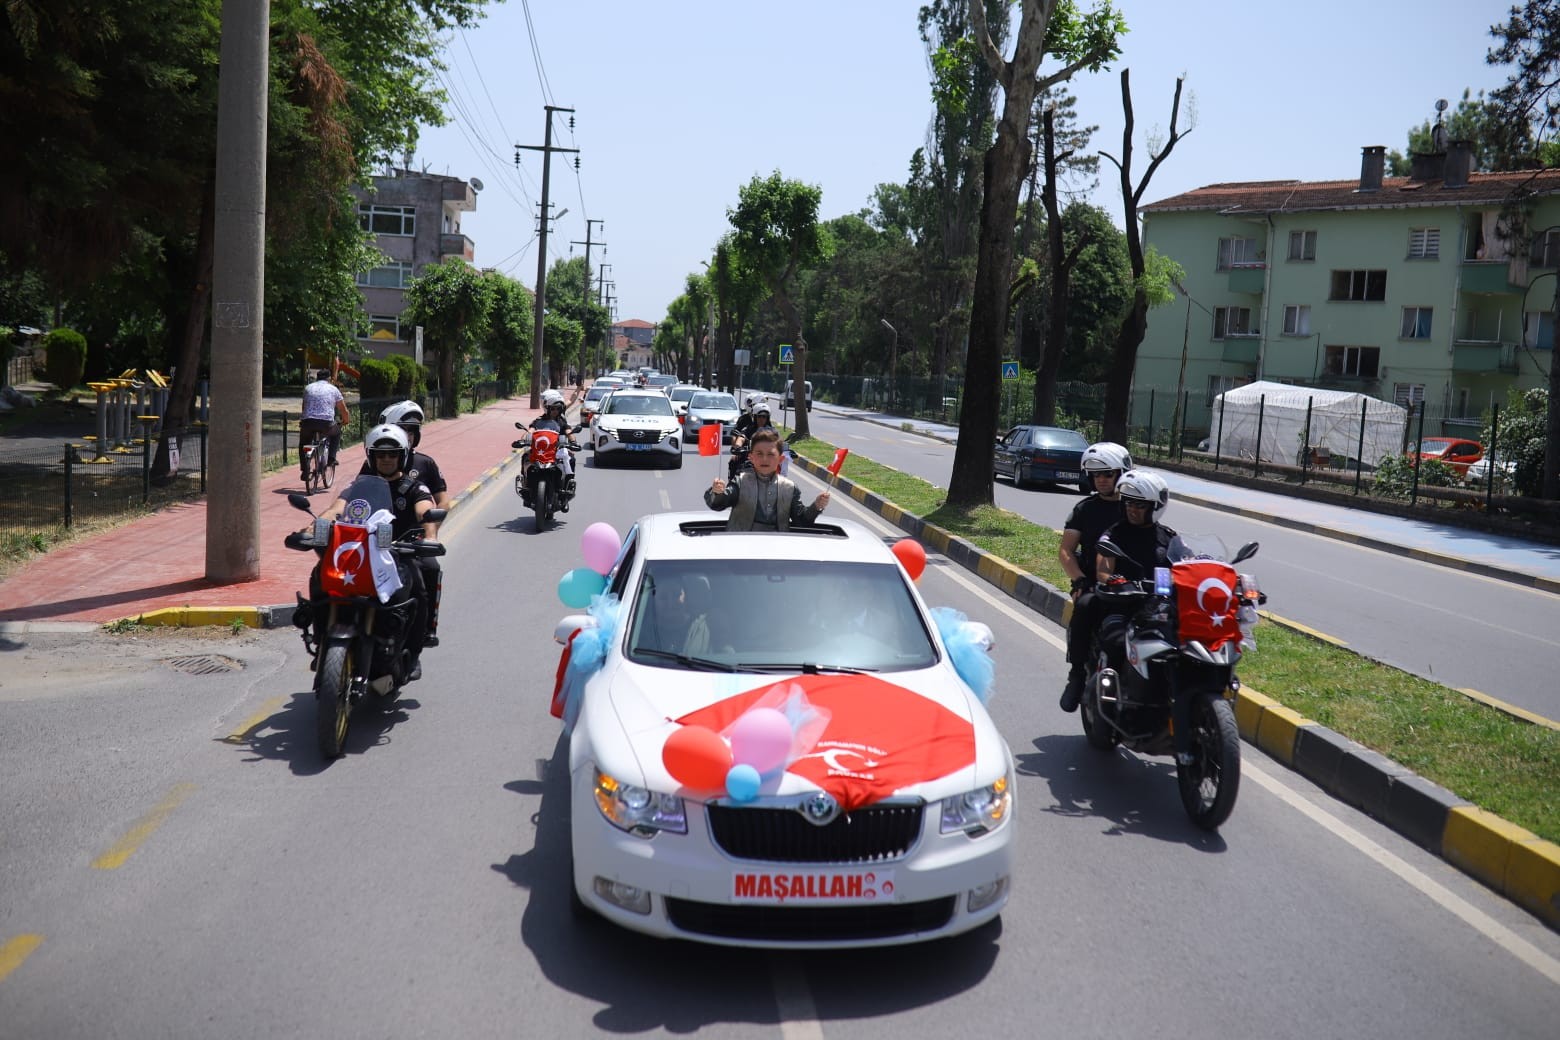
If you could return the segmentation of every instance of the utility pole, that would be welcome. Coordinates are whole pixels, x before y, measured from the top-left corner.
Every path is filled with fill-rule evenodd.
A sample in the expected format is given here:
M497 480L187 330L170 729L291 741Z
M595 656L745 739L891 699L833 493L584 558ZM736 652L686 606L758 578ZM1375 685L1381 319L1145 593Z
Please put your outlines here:
M590 294L590 256L593 245L591 234L593 224L604 224L604 220L596 219L587 219L587 238L583 243L573 240L570 244L584 244L585 248L584 281L582 303L587 310ZM582 382L586 367L586 359L590 351L591 344L582 343L579 371ZM601 244L605 253L606 242L596 243Z
M555 111L571 113L570 127L573 128L572 109L546 105L544 144L540 146L516 145L515 165L519 165L519 149L542 151L542 186L538 251L538 267L535 285L533 351L530 408L540 407L544 340L544 297L546 270L546 245L549 222L550 156L554 151L578 153L579 149L552 146L552 116Z
M260 413L264 291L266 152L268 122L269 0L224 0L222 7L214 223L213 310L211 357L211 388L217 416L207 443L211 453L205 551L207 580L226 585L260 578L259 498L261 459Z
M612 318L608 311L607 320L607 326L603 333L603 338L597 366L609 370L605 365L605 358L610 349L612 332ZM598 278L598 305L606 309L606 290L607 286L606 273L611 265L602 261Z

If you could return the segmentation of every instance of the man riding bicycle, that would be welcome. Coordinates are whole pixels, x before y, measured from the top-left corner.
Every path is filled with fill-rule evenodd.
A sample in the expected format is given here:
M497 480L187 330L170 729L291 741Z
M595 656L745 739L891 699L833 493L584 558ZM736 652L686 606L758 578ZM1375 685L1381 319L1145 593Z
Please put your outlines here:
M343 396L332 381L330 371L322 369L317 372L315 381L304 387L302 402L302 417L300 423L300 446L309 444L318 436L324 436L328 444L328 465L334 469L339 451L342 426L350 421L350 415ZM300 478L307 489L309 478L307 454L300 450Z

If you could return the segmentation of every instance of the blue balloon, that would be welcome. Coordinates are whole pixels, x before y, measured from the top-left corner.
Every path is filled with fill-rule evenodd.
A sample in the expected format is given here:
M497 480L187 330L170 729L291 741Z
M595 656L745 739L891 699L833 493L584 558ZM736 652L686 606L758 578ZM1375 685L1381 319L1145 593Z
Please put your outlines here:
M762 779L756 768L747 764L737 764L730 769L726 778L726 791L734 801L740 803L749 802L757 796Z
M559 580L558 593L561 600L566 606L583 609L589 606L592 597L604 591L606 587L606 577L586 567L570 570Z

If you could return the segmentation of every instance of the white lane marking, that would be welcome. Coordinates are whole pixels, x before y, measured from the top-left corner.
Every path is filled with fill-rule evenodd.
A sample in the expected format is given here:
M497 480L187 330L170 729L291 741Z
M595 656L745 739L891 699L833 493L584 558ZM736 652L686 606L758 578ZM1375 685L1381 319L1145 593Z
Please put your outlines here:
M1347 824L1288 788L1248 759L1242 763L1242 774L1255 780L1268 791L1392 873L1554 984L1560 984L1560 961L1550 956L1507 927Z
M1243 756L1242 771L1272 793L1381 865L1552 982L1560 985L1560 963L1508 928L1351 827L1291 791L1262 769L1248 756ZM984 581L974 584L954 567L940 569L939 573L958 582L1008 617L1064 652L1065 642L1038 625L1026 613L1014 609L1004 597L1000 600L988 593ZM868 526L885 533L899 531L845 495L838 500L848 502L853 511L865 515Z
M664 488L659 491L659 500L662 511L671 511L672 507L668 490Z
M817 1011L804 975L794 954L779 954L772 958L772 975L780 1023L781 1036L786 1040L822 1040L824 1034L817 1018Z

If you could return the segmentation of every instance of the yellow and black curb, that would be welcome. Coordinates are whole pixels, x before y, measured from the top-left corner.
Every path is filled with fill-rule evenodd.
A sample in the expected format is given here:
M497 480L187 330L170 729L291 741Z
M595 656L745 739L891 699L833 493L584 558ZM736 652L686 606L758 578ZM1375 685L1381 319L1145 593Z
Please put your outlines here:
M1323 726L1247 686L1238 693L1234 709L1242 738L1337 798L1375 818L1428 851L1440 857L1560 930L1560 847L1477 807L1374 751ZM842 477L832 478L824 466L799 456L792 460L883 518L1053 622L1064 625L1071 598L1026 572Z

